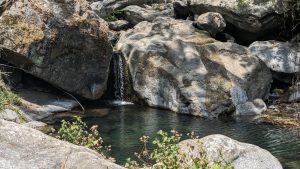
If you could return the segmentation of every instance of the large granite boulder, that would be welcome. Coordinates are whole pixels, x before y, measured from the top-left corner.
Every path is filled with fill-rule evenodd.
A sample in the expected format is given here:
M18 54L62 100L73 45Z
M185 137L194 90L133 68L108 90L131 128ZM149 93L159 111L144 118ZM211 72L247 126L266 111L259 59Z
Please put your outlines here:
M278 160L269 152L257 146L245 143L242 143L225 136L221 135L212 135L199 139L192 139L183 141L179 143L180 151L179 149L180 154L184 154L183 157L186 157L182 161L191 161L188 159L196 158L200 156L205 152L209 161L225 161L230 164L233 165L234 169L281 169L283 168Z
M110 61L112 56L112 49L107 36L109 30L106 22L100 18L93 12L89 10L88 3L84 0L57 1L53 0L17 0L5 8L0 18L0 44L3 49L0 57L23 69L27 72L71 93L90 99L96 99L102 96L106 88Z
M199 116L207 116L214 117L225 112L230 112L240 105L248 104L258 98L264 98L269 90L271 78L271 74L268 68L256 57L250 54L247 48L233 43L226 43L218 42L210 37L207 32L198 30L192 26L192 22L164 17L155 19L152 23L146 22L141 22L132 29L122 33L116 47L124 56L128 63L133 82L133 88L148 105L155 107L165 108L177 112ZM254 109L253 114L258 113Z
M235 0L178 0L174 2L175 12L176 16L180 18L189 16L190 15L200 15L207 12L216 12L221 14L229 25L233 27L233 32L237 39L241 41L251 41L255 40L260 37L272 32L269 30L274 30L278 28L282 25L284 21L282 16L280 16L283 12L282 0L262 0L264 1L252 0L243 1Z
M61 141L44 134L41 132L34 129L11 122L0 120L0 167L2 169L43 169L91 169L122 169L123 167L117 165L107 160L99 154L89 149L71 144L63 141Z
M259 58L273 71L283 73L295 73L300 72L300 44L298 43L281 42L275 41L259 41L252 43L249 47L249 48L252 54L257 56Z
M124 15L125 19L131 23L133 25L135 25L143 21L147 21L151 22L158 17L161 17L166 16L171 17L174 15L173 10L173 8L168 8L164 10L159 10L143 8L139 6L135 5L130 5L132 6L128 6L122 10L124 10Z
M95 2L90 5L93 11L95 11L100 17L104 18L109 16L113 14L118 10L120 10L128 6L133 5L144 6L142 5L149 4L158 3L162 1L160 0L102 0L104 1L99 1Z
M195 22L195 26L200 29L202 29L207 31L212 35L210 36L215 36L216 34L221 32L225 29L226 25L224 18L218 13L212 12L208 12L201 15L197 18Z

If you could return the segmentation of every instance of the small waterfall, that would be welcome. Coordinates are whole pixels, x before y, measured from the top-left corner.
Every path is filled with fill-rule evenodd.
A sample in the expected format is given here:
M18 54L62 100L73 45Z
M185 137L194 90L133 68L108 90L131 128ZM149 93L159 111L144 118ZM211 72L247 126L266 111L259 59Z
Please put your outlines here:
M115 91L114 92L114 96L117 101L123 101L124 97L124 77L123 79L124 73L124 67L122 57L120 54L115 54L113 58L114 75L115 79L114 87Z

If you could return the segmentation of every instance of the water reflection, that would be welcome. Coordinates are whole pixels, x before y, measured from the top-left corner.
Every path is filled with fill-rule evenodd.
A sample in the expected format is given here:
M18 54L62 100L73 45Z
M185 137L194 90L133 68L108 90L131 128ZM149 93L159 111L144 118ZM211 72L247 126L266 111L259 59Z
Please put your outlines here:
M229 119L217 120L209 120L183 115L178 115L169 111L146 108L130 105L131 106L111 107L109 109L108 115L104 117L95 117L86 119L87 123L91 125L96 124L100 126L101 134L105 142L112 145L112 156L116 158L119 164L123 164L127 157L132 157L134 153L140 150L139 138L144 135L155 136L158 130L162 129L168 131L172 129L175 129L181 133L187 133L193 131L201 137L212 134L223 134L239 141L245 142L257 145L268 150L281 161L285 168L292 169L300 168L300 145L299 130L288 129L267 125L258 125L242 119L236 120ZM99 111L103 110L107 111L107 108L99 108Z

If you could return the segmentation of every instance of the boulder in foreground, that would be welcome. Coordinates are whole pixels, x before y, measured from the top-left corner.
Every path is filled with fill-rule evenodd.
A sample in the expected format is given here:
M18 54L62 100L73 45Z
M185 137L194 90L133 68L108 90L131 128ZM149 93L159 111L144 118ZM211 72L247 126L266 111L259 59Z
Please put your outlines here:
M58 140L42 133L34 129L11 122L0 120L0 167L2 169L43 169L91 169L122 169L123 167L117 165L107 160L103 157L97 153L89 149L71 144L63 141Z
M212 135L199 139L192 139L183 141L179 143L180 150L178 151L182 154L186 154L184 161L188 161L192 156L194 160L196 158L205 151L207 155L208 161L222 161L220 153L223 155L224 161L234 166L235 169L282 169L282 166L278 160L269 152L257 146L245 143L242 143L225 136L221 135Z

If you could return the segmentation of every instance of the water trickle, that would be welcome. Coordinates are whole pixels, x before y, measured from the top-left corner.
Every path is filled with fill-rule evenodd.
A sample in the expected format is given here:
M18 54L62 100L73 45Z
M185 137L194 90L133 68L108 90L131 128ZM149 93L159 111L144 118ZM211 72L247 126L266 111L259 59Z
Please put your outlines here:
M114 88L115 89L114 94L114 98L118 101L123 101L124 97L124 83L123 79L124 73L124 67L122 57L120 54L115 54L113 58L114 75L115 79Z

